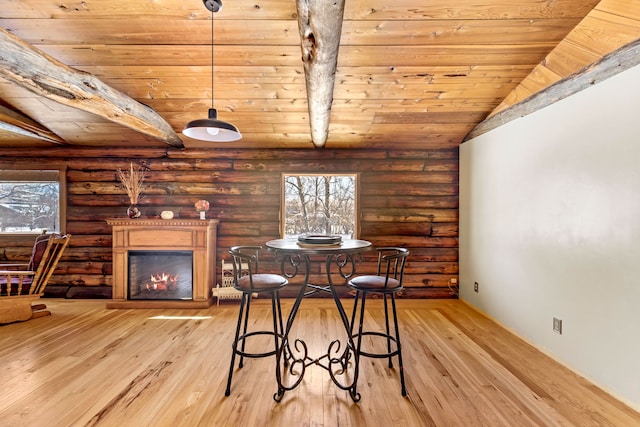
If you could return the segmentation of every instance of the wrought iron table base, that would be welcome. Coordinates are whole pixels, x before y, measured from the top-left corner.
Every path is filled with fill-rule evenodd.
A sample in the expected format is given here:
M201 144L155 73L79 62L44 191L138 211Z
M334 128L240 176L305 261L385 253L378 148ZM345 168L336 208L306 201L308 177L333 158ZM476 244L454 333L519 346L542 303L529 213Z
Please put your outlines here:
M308 366L317 365L327 370L334 384L341 389L347 391L354 402L358 402L361 397L357 389L357 381L359 372L358 359L355 355L355 345L352 337L350 323L331 278L331 266L335 263L338 267L341 277L348 278L352 276L355 271L355 260L353 254L328 254L326 260L326 271L328 282L328 286L321 286L309 283L310 261L309 255L305 254L299 256L284 253L281 264L283 274L288 277L296 276L301 257L304 262L306 269L304 283L301 287L291 311L288 317L280 350L276 356L276 374L278 389L274 396L275 401L280 402L285 392L295 389L301 382ZM326 292L331 293L342 321L347 337L347 343L343 346L340 340L334 340L328 345L327 353L315 358L309 356L306 343L297 337L293 343L293 352L289 340L289 334L301 303L304 297L315 294L320 292ZM293 273L287 272L285 268L294 266ZM295 379L285 384L287 376Z

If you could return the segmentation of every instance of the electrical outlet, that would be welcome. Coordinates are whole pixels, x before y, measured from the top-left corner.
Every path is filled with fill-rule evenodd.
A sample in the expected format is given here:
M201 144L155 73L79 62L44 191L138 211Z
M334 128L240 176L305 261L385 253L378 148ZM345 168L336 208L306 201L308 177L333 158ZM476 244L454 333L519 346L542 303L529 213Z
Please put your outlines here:
M554 317L553 320L553 331L559 334L562 334L562 320Z
M452 278L451 277L450 282L452 286L456 286L457 284L457 278Z
M473 288L475 292L479 292L479 286L478 282L474 282L474 288Z

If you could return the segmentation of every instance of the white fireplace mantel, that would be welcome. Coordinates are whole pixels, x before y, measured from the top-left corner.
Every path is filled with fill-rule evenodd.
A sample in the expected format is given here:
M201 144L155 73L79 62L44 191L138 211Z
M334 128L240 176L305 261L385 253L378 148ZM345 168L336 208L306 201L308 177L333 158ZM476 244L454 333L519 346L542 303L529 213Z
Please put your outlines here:
M138 219L116 218L107 220L108 224L112 226L113 250L113 279L112 300L107 303L107 308L208 308L212 303L212 289L215 283L216 269L216 232L218 220L183 219ZM128 251L193 251L193 300L130 300L128 296Z

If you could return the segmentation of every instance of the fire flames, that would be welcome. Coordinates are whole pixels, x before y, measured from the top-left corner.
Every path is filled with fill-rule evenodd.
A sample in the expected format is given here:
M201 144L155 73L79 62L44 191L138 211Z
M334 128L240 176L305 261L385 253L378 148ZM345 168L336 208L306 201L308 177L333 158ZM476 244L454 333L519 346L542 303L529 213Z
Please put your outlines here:
M177 284L178 278L178 274L174 274L162 272L157 274L150 274L150 281L144 284L145 289L151 291L170 291L175 289Z

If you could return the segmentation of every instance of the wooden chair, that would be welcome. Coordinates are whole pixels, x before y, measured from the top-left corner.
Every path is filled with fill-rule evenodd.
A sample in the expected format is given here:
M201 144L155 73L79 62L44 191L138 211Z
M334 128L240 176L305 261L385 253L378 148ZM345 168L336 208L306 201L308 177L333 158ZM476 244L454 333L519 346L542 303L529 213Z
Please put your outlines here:
M378 256L377 271L376 275L366 275L358 276L350 280L347 285L356 291L351 321L351 331L353 339L356 340L356 357L388 358L389 368L393 368L392 357L397 355L398 361L402 396L406 396L406 391L402 358L402 350L396 310L395 294L403 289L403 279L404 269L409 250L396 247L377 247ZM365 301L369 294L379 294L383 295L385 322L385 331L371 330L364 330ZM386 343L386 351L376 350L363 347L363 339L366 335L371 338L367 343L374 344L374 337L382 338ZM394 330L393 335L390 330L388 303L388 297L391 301ZM358 330L354 333L353 329L355 325L357 309L359 300L361 304L358 320Z
M37 237L35 241L30 260L28 264L0 264L0 324L23 321L52 314L46 310L46 304L34 304L44 293L46 286L71 238L71 234L63 235L56 234L50 235L45 234Z

